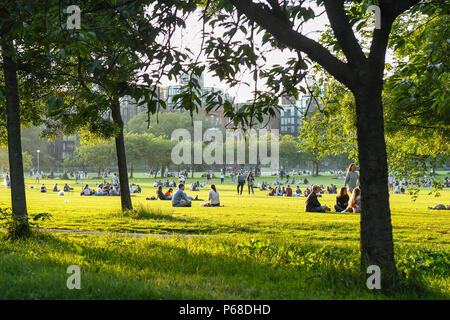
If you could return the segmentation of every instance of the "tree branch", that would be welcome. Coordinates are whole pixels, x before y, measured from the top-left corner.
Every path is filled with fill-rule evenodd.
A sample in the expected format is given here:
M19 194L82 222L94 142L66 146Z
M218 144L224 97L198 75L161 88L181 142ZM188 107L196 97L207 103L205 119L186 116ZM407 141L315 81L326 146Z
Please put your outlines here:
M291 26L286 24L286 22L279 19L272 13L261 5L257 4L250 0L230 0L239 13L245 15L251 22L255 22L260 26L273 35L279 41L290 48L301 51L307 54L312 60L316 62L324 68L334 77L349 88L354 87L356 81L351 69L348 65L338 59L330 53L327 49L317 42L293 30Z
M327 15L334 33L350 65L361 65L366 62L366 58L356 38L344 9L344 0L325 0L324 3Z

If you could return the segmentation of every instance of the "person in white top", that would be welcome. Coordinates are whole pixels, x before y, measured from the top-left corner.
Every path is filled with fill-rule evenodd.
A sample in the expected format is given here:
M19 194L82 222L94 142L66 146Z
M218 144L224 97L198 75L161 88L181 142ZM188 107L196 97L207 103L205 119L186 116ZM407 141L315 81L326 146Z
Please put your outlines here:
M211 185L211 191L210 189L208 196L208 200L211 202L202 203L201 206L206 207L221 207L220 203L220 199L218 191L216 189L215 185Z

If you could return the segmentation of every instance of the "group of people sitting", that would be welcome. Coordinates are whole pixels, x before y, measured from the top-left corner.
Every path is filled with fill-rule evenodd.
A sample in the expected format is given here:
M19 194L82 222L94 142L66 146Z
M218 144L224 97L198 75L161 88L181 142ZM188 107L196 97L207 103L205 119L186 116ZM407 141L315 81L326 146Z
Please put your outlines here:
M336 203L334 206L335 212L346 212L361 213L361 190L358 186L351 191L351 197L349 197L346 187L342 187L336 197ZM321 187L317 185L313 185L311 193L306 200L305 205L305 212L322 212L331 211L331 209L325 205L321 205L318 199L318 195L321 191Z
M176 183L175 180L167 180L163 182L162 183L160 179L159 181L158 181L154 183L154 187L160 187L158 186L169 187L176 187Z
M198 182L200 181L195 181L197 182L192 183L189 188L190 191L199 191L201 187L202 188L206 186L206 182L200 183Z
M162 187L163 186L159 186L157 190L157 199L162 200L171 200L173 207L192 207L192 201L201 201L201 199L198 199L198 194L195 198L187 195L185 191L185 184L179 184L178 189L172 197L173 189L169 188L164 194ZM224 206L220 204L220 199L219 194L214 184L212 184L210 188L211 188L208 195L208 202L201 203L200 206L205 207L217 207ZM151 197L146 199L152 199Z
M268 196L275 196L298 197L307 197L311 194L312 190L312 188L307 188L306 187L304 191L301 190L299 186L297 186L295 191L293 191L289 184L287 187L282 187L278 186L274 188L270 187L269 188ZM318 196L320 197L320 194L326 193L327 194L337 194L336 190L337 188L336 186L332 184L331 187L327 186L326 190L323 190L323 186L321 186L320 191Z
M92 188L91 189L87 183L83 188L80 194L82 196L120 196L120 188L119 184L110 185L112 184L105 182L107 183L102 183L98 185L96 189ZM132 184L131 183L129 187L130 189L130 193L141 193L142 191L141 187L138 185Z
M301 191L298 185L295 192L294 193L292 189L289 184L287 187L282 187L278 186L274 188L270 187L269 188L268 196L281 196L292 197L292 196L296 197L301 196Z
M58 185L59 184L55 183L52 190L54 192L58 192L59 195L63 195L66 193L64 192L69 192L73 190L73 188L69 188L71 187L66 183L63 187L63 189L59 189ZM44 183L42 183L40 188L40 192L42 193L46 193L47 191L47 189Z

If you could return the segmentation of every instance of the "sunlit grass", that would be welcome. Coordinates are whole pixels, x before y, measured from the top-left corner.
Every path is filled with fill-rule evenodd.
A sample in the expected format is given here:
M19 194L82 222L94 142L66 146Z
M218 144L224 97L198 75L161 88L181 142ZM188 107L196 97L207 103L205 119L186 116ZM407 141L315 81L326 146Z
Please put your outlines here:
M160 234L183 234L178 237L159 237L131 238L114 235L101 236L66 234L40 234L28 240L18 242L0 241L0 298L75 298L230 299L263 299L368 298L450 298L449 271L431 267L419 284L409 279L398 293L388 296L366 289L364 275L359 274L359 215L347 213L304 213L304 198L267 197L265 192L255 191L255 196L249 196L245 188L243 196L237 196L235 187L215 181L224 207L218 208L200 208L200 202L193 202L192 208L172 208L169 201L149 201L144 199L155 194L153 180L138 178L144 193L133 196L134 211L120 212L120 197L80 197L81 184L75 185L73 180L68 182L76 190L61 197L52 192L41 194L38 189L27 189L27 204L31 214L47 212L53 216L51 220L40 223L40 227L79 230ZM445 190L438 199L422 190L414 203L409 195L391 195L391 206L396 258L399 265L410 257L419 257L418 249L439 250L448 261L450 218L449 211L428 210L437 203L449 204L450 192ZM67 267L74 264L82 268L82 291L66 289ZM2 186L0 190L0 207L10 207L10 191ZM325 184L334 183L339 186L343 183L326 177L308 178L312 184L316 178ZM335 195L324 195L320 201L329 205L334 204ZM206 200L208 189L204 188L199 192L186 192ZM63 186L64 180L44 181L50 191L54 181ZM252 239L264 245L255 249L249 245ZM324 247L329 248L330 252L321 253ZM29 180L27 186L38 185Z

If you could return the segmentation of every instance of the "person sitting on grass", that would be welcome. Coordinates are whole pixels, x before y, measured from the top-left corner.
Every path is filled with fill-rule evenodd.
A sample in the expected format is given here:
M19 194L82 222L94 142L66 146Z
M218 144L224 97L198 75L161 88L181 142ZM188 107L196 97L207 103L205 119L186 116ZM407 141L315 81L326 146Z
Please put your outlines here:
M118 185L114 185L112 189L111 187L110 195L113 196L120 196L120 187Z
M70 188L68 184L66 183L63 188L63 191L66 192L70 192L71 189Z
M94 194L97 196L104 196L108 195L108 192L104 191L104 189L103 184L99 184L97 188L97 192Z
M303 194L300 188L299 187L298 185L297 187L294 194L292 195L295 197L302 197L303 195Z
M190 191L199 191L199 185L200 185L198 181L193 183L192 183L189 188Z
M267 183L264 181L263 181L260 186L260 188L259 186L260 191L266 191L267 189Z
M286 197L292 197L293 195L293 191L291 187L290 189L290 185L288 185L285 191L286 191Z
M172 200L172 197L170 196L165 195L162 190L162 186L159 186L157 190L157 198L161 200Z
M349 200L349 198L346 187L342 187L336 197L336 203L334 207L336 212L341 212L347 208Z
M55 183L53 188L53 192L59 192L58 186L57 183Z
M304 192L304 196L307 197L310 195L311 191L309 188L306 188Z
M330 210L326 205L322 206L318 200L317 195L320 191L320 186L316 185L315 184L312 188L312 192L311 192L306 200L305 205L305 211L308 212L323 212L330 211Z
M45 187L44 183L41 184L40 192L42 193L46 193L47 192L46 185Z
M211 185L211 189L209 192L208 197L208 201L211 201L209 202L201 203L201 206L206 207L221 207L220 202L219 194L214 184Z
M273 188L269 186L269 189L268 196L275 196L275 189L273 189Z
M169 188L165 193L166 196L172 197L173 189L171 188Z
M92 195L92 193L87 183L82 190L82 191L80 195L82 196L85 195L83 196L88 196Z
M103 192L107 192L105 193L109 196L111 195L110 191L111 193L111 185L107 182L103 184Z
M341 212L347 212L360 213L361 211L361 190L359 187L355 187L353 190L349 203L346 209L343 211Z
M191 207L191 202L184 191L185 187L183 183L179 184L178 189L174 195L172 201L172 206L175 207Z
M280 186L278 186L275 188L274 195L276 196L280 196L282 191L281 190Z

